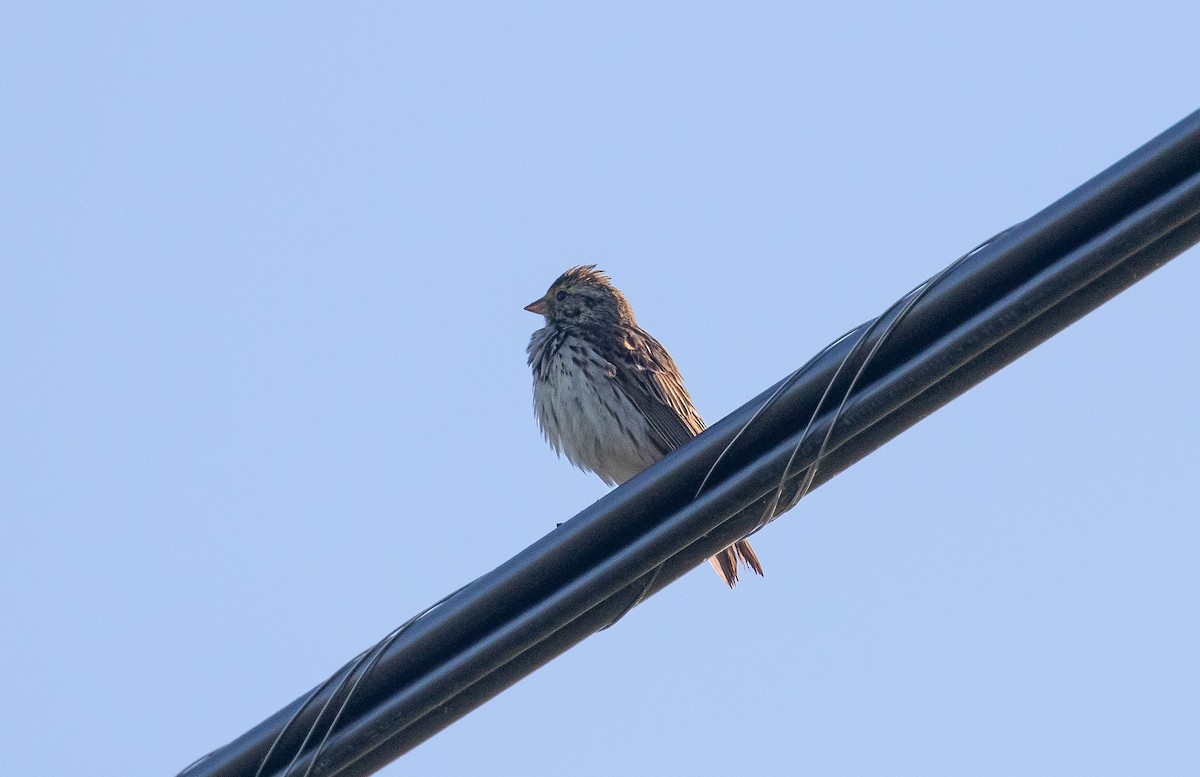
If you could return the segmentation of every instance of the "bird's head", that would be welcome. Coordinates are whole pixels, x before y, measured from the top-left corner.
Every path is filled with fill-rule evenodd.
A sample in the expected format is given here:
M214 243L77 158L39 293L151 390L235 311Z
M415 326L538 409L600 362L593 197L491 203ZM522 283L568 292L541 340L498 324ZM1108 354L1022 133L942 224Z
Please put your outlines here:
M631 309L623 294L613 286L609 278L593 265L574 267L563 273L549 288L544 296L526 306L524 310L543 315L548 324L560 327L618 325L632 325L636 323Z

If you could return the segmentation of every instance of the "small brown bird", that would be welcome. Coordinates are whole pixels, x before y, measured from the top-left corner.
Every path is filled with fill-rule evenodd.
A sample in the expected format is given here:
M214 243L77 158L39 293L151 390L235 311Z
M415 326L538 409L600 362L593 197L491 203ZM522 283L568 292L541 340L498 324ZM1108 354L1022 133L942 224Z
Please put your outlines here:
M663 345L638 326L628 301L603 272L591 265L571 268L561 275L542 297L524 308L545 317L545 325L533 333L526 351L533 374L535 414L541 430L553 448L581 470L595 472L607 485L621 484L701 432L706 426L694 407L676 365ZM760 576L763 570L750 544L743 538L708 560L730 588L737 582L739 560Z

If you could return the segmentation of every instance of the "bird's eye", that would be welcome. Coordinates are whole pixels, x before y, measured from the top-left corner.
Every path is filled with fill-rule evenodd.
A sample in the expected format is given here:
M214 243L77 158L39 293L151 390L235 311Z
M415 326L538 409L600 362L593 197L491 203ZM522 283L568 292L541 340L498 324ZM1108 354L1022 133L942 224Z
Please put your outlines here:
M561 301L566 297L566 291L561 290L556 293L556 300Z

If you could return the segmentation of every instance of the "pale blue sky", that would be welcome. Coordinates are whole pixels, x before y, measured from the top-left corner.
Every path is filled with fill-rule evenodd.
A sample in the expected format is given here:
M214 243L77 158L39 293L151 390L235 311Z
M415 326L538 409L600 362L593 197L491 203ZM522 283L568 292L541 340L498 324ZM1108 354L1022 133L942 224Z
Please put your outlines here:
M1169 3L673 4L24 4L7 8L0 36L3 195L0 613L7 702L0 709L6 773L166 776L272 714L413 613L517 552L606 492L601 482L556 459L534 427L524 346L539 319L521 310L567 265L596 261L629 296L644 326L672 349L702 414L715 421L988 235L1035 212L1199 106L1196 2ZM1188 775L1200 761L1200 525L1197 521L1196 253L1186 255L823 487L754 541L768 575L729 591L704 567L386 769L385 774Z

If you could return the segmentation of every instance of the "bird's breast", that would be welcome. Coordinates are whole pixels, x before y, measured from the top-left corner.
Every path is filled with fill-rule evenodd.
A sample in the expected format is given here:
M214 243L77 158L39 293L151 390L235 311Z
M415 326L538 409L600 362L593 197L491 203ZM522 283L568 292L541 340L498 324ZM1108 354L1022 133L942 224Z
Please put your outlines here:
M652 442L650 428L643 415L630 400L616 379L616 368L593 347L579 338L569 336L556 343L544 343L547 350L534 354L535 343L531 342L531 364L534 370L534 408L539 425L550 444L578 468L594 472L609 484L624 482L662 456Z

